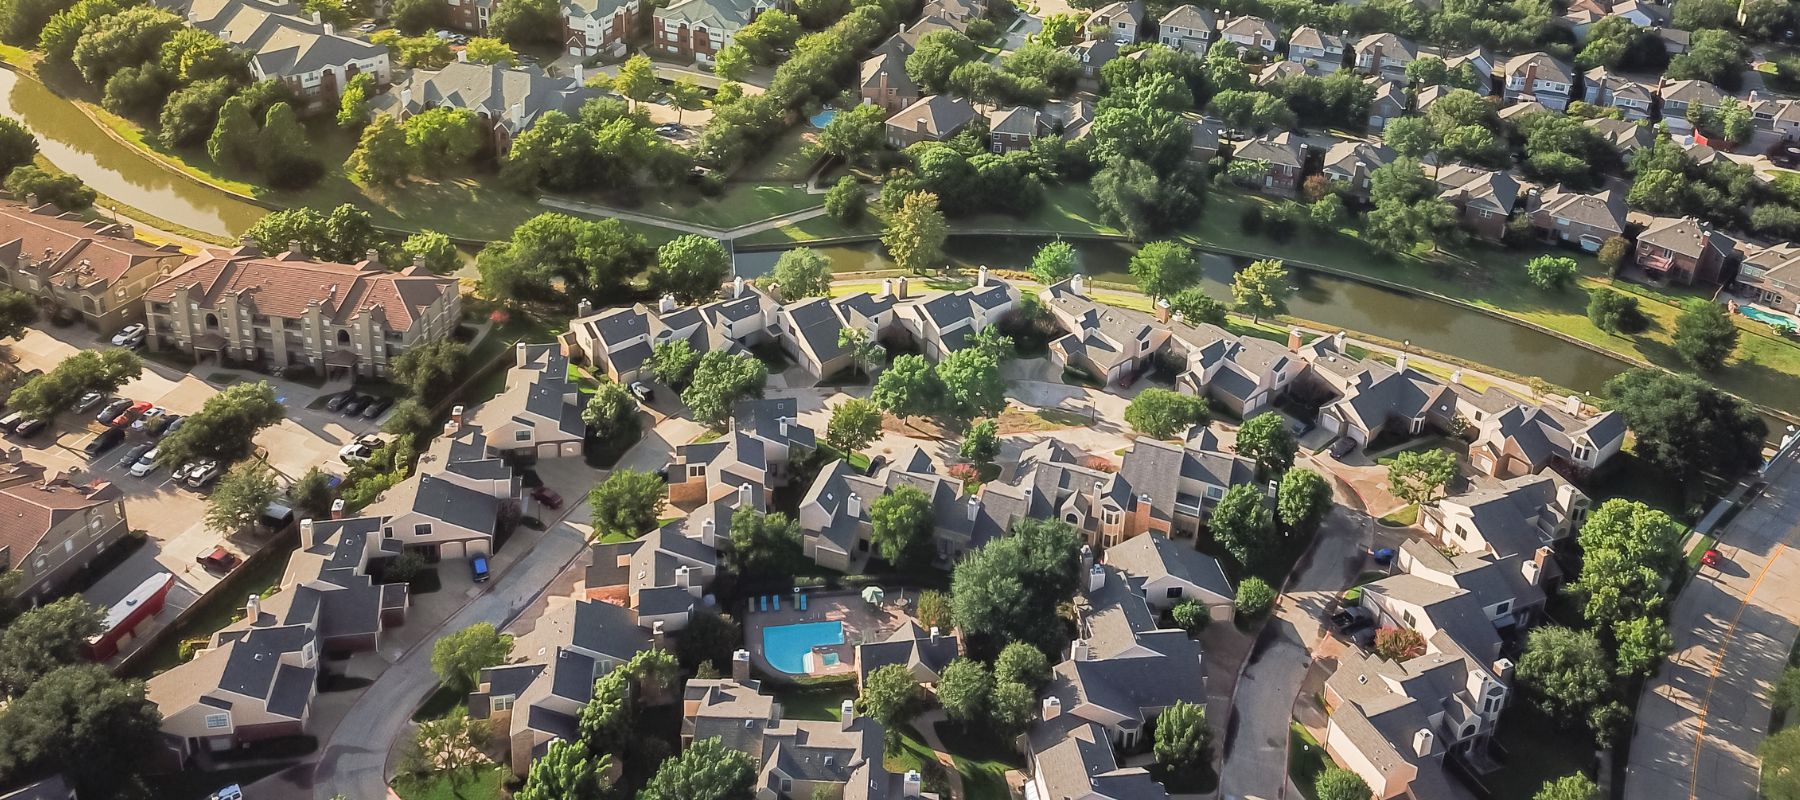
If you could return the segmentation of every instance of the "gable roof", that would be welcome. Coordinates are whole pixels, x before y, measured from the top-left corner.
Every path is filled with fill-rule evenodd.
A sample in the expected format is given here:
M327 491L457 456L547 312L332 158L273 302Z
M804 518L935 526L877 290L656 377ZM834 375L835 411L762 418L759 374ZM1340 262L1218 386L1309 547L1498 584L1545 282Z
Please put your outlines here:
M355 61L387 61L388 49L364 40L335 33L329 24L315 22L291 13L297 6L265 0L189 0L184 9L188 22L250 52L252 62L264 76L297 76L320 71L327 67L340 67Z
M236 295L241 303L261 314L282 318L302 318L315 303L328 324L343 325L366 313L378 314L389 331L408 332L434 303L459 291L456 279L438 277L420 267L411 267L401 272L387 272L378 261L366 260L354 265L308 259L304 254L291 251L265 258L255 247L245 246L228 251L209 250L200 254L147 290L145 300L164 303L174 300L178 286L191 288L190 299L203 310L215 309L226 295Z
M886 121L888 126L910 131L920 132L938 139L947 138L953 135L979 115L967 99L945 95L928 95L921 98L896 113Z
M1571 191L1556 186L1542 193L1540 209L1552 216L1620 234L1624 231L1626 219L1625 192L1616 186L1590 194Z

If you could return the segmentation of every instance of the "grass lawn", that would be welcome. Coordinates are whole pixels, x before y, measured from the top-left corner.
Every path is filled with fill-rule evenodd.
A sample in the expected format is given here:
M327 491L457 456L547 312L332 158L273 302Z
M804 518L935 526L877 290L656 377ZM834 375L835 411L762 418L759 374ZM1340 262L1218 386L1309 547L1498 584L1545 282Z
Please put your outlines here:
M1491 795L1498 798L1527 798L1533 796L1547 781L1588 770L1595 747L1584 726L1579 724L1570 729L1563 730L1526 700L1509 704L1503 714L1495 740L1506 753L1503 763L1505 767L1484 778Z
M1304 797L1311 797L1315 780L1330 764L1324 749L1299 722L1292 722L1290 726L1290 738L1288 752L1288 775Z
M787 684L771 687L772 692L781 704L784 717L807 720L840 720L840 708L842 700L855 699L857 692L854 681L838 681L834 682L806 685Z
M441 718L449 714L452 710L466 701L468 694L455 691L445 686L439 686L424 702L415 712L411 718L416 722L422 722Z
M705 197L690 187L661 187L643 190L638 196L642 202L627 209L638 213L710 227L728 229L742 226L780 215L817 207L823 204L823 195L812 195L789 184L737 182L728 184L724 193L714 198Z
M1418 504L1409 504L1379 518L1379 522L1383 525L1390 527L1408 527L1416 524L1420 511Z
M847 225L829 216L822 216L778 227L743 237L737 240L741 245L765 245L804 242L837 237L875 235L882 233L882 225L871 213L866 215L854 225Z
M240 618L244 611L244 599L249 593L267 597L278 583L287 566L290 554L298 542L290 542L285 546L277 545L283 552L273 552L226 578L230 590L216 592L202 602L202 607L175 629L167 633L160 643L134 660L123 677L146 679L181 664L180 645L183 639L207 637Z
M460 785L452 783L447 777L437 777L421 780L402 776L393 781L392 790L403 800L499 800L506 778L506 770L496 764L478 771L474 778L463 780Z
M1089 426L1093 423L1088 416L1073 412L1055 408L1032 410L1010 405L996 418L999 435L1035 432L1042 432Z

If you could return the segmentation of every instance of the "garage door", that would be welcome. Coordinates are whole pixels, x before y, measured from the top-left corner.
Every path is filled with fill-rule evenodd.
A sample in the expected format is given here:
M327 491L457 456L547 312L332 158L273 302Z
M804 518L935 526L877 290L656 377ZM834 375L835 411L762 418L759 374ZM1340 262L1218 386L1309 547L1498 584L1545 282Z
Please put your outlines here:
M559 457L559 446L555 443L543 443L536 446L536 454L538 458L555 458Z
M561 445L561 455L564 457L579 457L582 452L582 443L578 442L568 442Z
M439 545L440 558L445 559L460 559L466 557L466 550L463 542L446 542Z

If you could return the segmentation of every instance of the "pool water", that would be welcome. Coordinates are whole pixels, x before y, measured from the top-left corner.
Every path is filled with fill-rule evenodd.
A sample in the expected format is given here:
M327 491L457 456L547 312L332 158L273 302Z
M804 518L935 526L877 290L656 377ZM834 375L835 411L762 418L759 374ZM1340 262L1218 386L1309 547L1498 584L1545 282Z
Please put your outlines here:
M810 123L814 128L823 129L834 118L836 111L828 108L810 118Z
M1772 325L1788 327L1795 327L1795 320L1787 316L1771 313L1750 305L1740 305L1738 309L1741 314L1749 318Z
M792 624L765 628L763 632L763 652L770 665L785 674L802 675L807 674L806 657L815 646L840 644L844 642L842 623L837 621Z

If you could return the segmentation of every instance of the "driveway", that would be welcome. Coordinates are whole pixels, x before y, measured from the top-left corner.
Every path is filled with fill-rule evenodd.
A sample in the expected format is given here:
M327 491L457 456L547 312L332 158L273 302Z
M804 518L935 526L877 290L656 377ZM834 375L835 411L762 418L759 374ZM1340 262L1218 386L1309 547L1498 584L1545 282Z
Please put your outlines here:
M1757 796L1759 768L1756 750L1768 732L1770 687L1780 676L1800 625L1800 556L1793 547L1800 543L1800 469L1792 452L1782 455L1770 469L1767 490L1743 509L1725 530L1718 548L1725 559L1721 569L1705 569L1690 581L1675 601L1670 627L1675 639L1675 652L1640 697L1624 796L1639 800L1691 800L1695 798L1748 798Z

